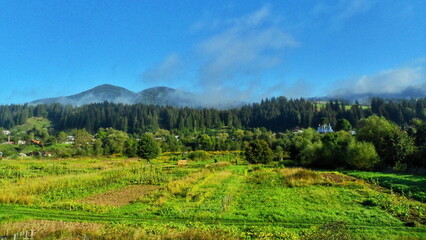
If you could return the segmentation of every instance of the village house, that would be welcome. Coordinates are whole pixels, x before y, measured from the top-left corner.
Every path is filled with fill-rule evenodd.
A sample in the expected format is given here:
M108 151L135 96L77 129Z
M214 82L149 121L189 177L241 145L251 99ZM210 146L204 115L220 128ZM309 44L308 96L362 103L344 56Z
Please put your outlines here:
M324 134L330 132L334 132L330 124L330 122L328 125L324 124L325 125L319 125L317 129L317 132L321 134Z
M73 144L75 139L75 137L71 135L69 135L68 134L67 139L64 143L65 144Z
M12 133L8 130L4 130L1 132L5 135L9 135Z
M303 130L298 129L298 130L293 131L292 134L296 134L303 133Z

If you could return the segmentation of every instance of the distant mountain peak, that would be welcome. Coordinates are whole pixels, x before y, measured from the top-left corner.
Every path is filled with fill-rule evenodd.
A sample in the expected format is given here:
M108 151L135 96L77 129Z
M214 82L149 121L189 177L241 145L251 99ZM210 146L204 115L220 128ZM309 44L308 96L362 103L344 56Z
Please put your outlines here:
M133 92L125 88L109 84L103 84L74 95L51 98L39 99L28 103L33 105L58 103L64 105L68 105L79 106L94 103L101 103L107 101L112 103L135 104L156 105L163 106L186 107L198 108L211 107L222 109L234 107L242 106L244 102L231 104L213 104L205 102L202 96L181 90L163 86L158 86L145 89L139 92Z
M81 93L83 93L97 91L105 91L114 92L119 91L130 92L135 93L125 88L109 84L103 84L98 86L97 86L91 89L87 90Z
M186 106L195 107L195 95L164 86L152 87L141 91L137 93L131 91L125 88L109 84L103 84L90 89L74 95L42 99L36 100L29 103L34 105L39 104L44 104L59 103L65 105L70 105L79 106L92 103L97 103L106 101L114 103L134 104L138 103L156 105Z

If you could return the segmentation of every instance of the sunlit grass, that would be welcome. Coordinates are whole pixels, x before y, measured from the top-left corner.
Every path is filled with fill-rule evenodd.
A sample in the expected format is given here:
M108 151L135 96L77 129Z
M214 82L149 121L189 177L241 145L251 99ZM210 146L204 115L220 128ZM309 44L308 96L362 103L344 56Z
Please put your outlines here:
M185 166L178 166L175 160L171 160L177 153L170 153L149 163L142 160L116 157L104 158L51 159L45 160L29 159L25 160L11 159L0 161L0 219L0 223L7 223L7 227L16 231L27 229L29 225L40 224L51 230L40 236L60 236L64 238L78 238L85 234L94 239L102 239L102 234L109 234L114 238L131 239L136 238L179 239L189 238L220 239L236 238L247 239L266 239L270 238L299 239L322 230L321 226L344 226L340 230L350 229L350 236L366 236L370 239L399 239L405 236L422 239L426 234L425 204L411 200L390 191L382 191L374 184L352 178L340 173L316 171L302 168L285 168L274 166L235 164L236 155L230 158L227 153L210 153L208 160L191 162ZM149 189L133 195L120 205L104 204L107 200L97 201L97 197L115 196L127 189ZM12 223L26 218L88 222L94 225L62 225L54 221ZM106 222L115 222L114 226L103 225ZM174 224L167 227L161 227L167 223Z
M373 184L379 185L389 189L395 191L408 197L412 197L422 201L426 201L426 176L415 175L411 174L385 173L376 172L354 171L346 171L347 174L355 177L363 179Z

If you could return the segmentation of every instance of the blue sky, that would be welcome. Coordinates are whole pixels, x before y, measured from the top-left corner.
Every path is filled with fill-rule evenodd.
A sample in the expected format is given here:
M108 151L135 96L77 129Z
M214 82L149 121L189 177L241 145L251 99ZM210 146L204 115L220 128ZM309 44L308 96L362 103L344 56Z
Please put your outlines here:
M375 92L394 92L406 87L426 83L426 0L331 0L323 1L303 0L299 1L281 0L264 2L252 0L236 1L167 0L87 1L82 0L66 1L42 1L2 0L0 4L0 79L2 87L0 98L0 104L22 103L41 98L72 95L104 83L121 86L136 92L155 86L167 86L201 94L212 101L230 100L255 101L265 97L278 96L298 97L323 96L339 89L349 89L355 93Z

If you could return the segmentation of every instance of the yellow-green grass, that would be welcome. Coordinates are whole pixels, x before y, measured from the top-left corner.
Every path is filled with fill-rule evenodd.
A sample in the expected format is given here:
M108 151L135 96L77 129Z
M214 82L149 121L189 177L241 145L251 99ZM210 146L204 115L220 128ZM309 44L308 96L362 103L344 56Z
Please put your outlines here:
M0 180L0 225L0 236L6 227L15 231L29 229L28 225L37 224L25 219L38 219L58 230L63 238L81 238L85 234L91 238L102 239L101 233L108 233L114 237L138 238L175 239L194 236L212 236L203 239L225 238L256 239L307 239L317 234L323 234L324 229L332 227L339 233L366 239L426 239L425 204L411 200L397 194L378 190L376 186L360 180L352 180L342 174L340 178L333 178L335 173L327 173L298 168L262 168L262 166L235 165L233 159L228 162L212 162L222 153L209 153L213 155L209 161L180 166L169 159L174 154L167 154L149 164L138 159L106 158L93 159L89 158L37 160L0 160L0 171L7 172ZM102 193L117 192L133 184L154 186L125 206L107 206L94 202L86 203L84 200ZM56 221L88 223L88 230L68 229ZM173 234L167 235L168 230Z

